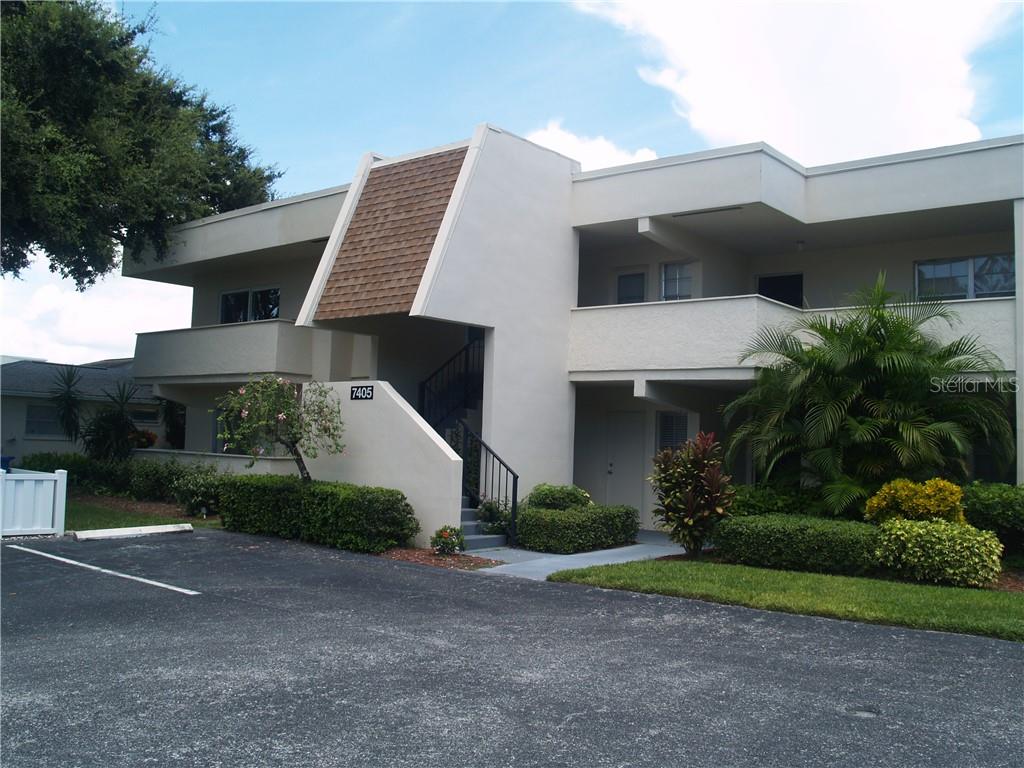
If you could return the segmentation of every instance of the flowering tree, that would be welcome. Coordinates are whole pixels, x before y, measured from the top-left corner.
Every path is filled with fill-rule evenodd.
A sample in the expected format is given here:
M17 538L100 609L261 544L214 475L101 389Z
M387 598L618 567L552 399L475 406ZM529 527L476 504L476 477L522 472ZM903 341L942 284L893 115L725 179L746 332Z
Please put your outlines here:
M315 459L321 449L333 454L342 453L344 446L341 441L343 430L340 401L329 388L317 382L303 386L285 379L268 375L251 381L219 399L217 404L220 409L218 438L224 441L224 450L241 450L253 456L250 466L274 444L282 445L296 462L302 481L309 482L311 477L305 464L304 455Z

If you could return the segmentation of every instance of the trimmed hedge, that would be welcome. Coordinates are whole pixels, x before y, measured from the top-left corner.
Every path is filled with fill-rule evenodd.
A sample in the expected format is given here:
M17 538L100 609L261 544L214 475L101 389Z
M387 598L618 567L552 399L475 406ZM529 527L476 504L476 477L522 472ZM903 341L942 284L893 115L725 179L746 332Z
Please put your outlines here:
M861 575L877 570L878 563L875 555L879 534L877 527L864 523L788 514L769 514L760 516L730 517L720 522L713 536L717 554L728 562L764 568L848 575Z
M129 492L132 497L138 500L167 502L175 501L174 490L174 482L181 474L189 469L172 460L168 462L138 459L131 459L129 470Z
M97 460L78 453L37 453L19 459L18 467L25 469L46 472L52 472L61 468L68 472L68 484L73 488L94 493L124 494L129 492L131 487L130 460Z
M420 527L404 495L398 490L324 482L304 483L294 476L252 475L224 477L220 482L219 507L223 526L229 530L303 540L355 551L377 553L404 544L419 532Z
M995 581L1001 572L1001 559L1003 548L995 534L990 531L982 531L968 525L952 523L943 520L921 521L894 519L881 524L877 555L879 562L903 578L968 587L983 587Z
M964 487L963 503L967 522L977 528L994 532L1005 547L1007 552L1024 552L1024 486L1017 486L1000 483L988 483L976 481Z
M548 509L529 506L519 512L516 524L517 539L520 546L530 550L563 554L568 554L618 546L634 542L639 528L638 510L627 506L590 505L568 509Z
M542 483L535 486L523 503L523 506L532 507L540 509L562 510L591 505L593 502L588 492L576 485L555 485Z

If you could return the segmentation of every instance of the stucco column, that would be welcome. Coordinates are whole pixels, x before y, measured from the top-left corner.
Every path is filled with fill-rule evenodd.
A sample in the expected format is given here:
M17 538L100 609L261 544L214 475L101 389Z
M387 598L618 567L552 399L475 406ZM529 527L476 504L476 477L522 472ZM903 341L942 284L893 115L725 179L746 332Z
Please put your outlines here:
M1016 433L1016 480L1019 485L1024 485L1024 199L1016 199L1014 204L1015 294L1016 337L1015 341L1016 363L1016 407L1015 411Z

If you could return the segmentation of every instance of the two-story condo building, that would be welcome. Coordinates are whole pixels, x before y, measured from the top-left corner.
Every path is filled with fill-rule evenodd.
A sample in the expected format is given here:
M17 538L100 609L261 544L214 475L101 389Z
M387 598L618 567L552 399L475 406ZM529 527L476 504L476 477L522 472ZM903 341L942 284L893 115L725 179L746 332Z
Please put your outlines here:
M335 383L345 402L347 456L316 460L314 473L324 477L390 484L407 491L428 533L444 522L458 523L463 471L471 494L507 495L513 472L523 493L538 482L578 483L600 501L636 505L649 528L654 497L646 480L655 451L702 430L723 431L720 407L751 383L756 369L738 358L758 327L786 323L804 312L843 307L854 290L870 285L884 269L891 290L948 300L960 315L960 327L940 333L977 335L999 356L1007 373L1019 376L1024 356L1024 191L1024 137L1012 137L807 169L761 143L584 172L575 161L489 125L481 125L470 140L393 159L366 154L350 184L198 220L182 227L172 253L163 261L125 259L124 274L193 287L193 323L190 329L138 335L134 376L161 395L188 405L187 450L218 453L213 405L220 393L258 373ZM1017 482L1024 482L1024 390L1016 393Z

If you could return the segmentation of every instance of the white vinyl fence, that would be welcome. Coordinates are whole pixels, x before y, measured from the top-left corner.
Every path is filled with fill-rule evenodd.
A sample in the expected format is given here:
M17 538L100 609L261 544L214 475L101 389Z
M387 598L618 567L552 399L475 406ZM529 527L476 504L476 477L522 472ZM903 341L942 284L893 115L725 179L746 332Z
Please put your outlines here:
M49 473L18 469L7 471L0 470L0 535L5 536L15 536L53 534L59 536L64 534L67 484L67 473L64 469Z

